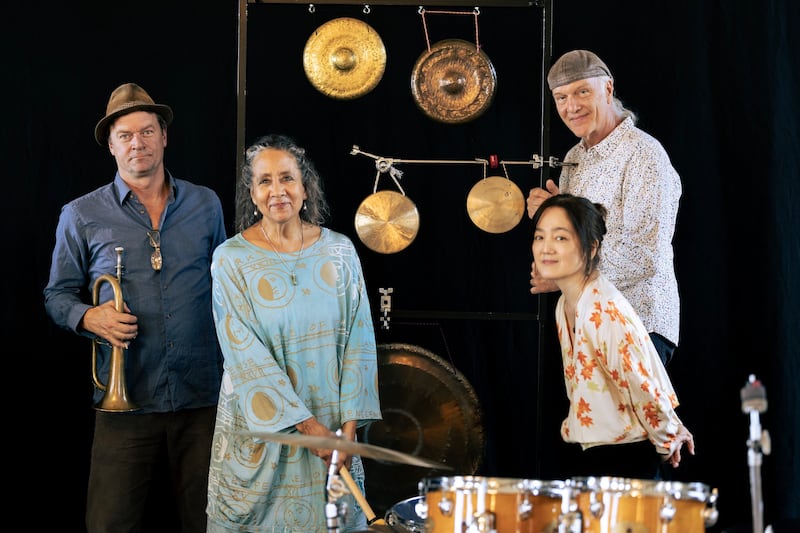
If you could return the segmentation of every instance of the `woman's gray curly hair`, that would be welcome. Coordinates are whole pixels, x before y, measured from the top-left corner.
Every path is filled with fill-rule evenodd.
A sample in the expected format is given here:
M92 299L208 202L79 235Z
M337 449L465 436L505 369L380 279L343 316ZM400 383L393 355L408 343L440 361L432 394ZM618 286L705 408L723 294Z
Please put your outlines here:
M321 225L326 221L329 214L329 207L324 194L322 180L313 163L306 155L305 149L299 146L291 137L280 134L269 134L261 137L254 141L245 151L245 157L237 187L236 214L236 230L240 233L262 218L262 214L255 209L251 197L251 189L253 182L253 161L258 154L267 149L276 149L288 152L295 158L301 173L301 180L307 195L304 206L300 211L301 220L317 225Z

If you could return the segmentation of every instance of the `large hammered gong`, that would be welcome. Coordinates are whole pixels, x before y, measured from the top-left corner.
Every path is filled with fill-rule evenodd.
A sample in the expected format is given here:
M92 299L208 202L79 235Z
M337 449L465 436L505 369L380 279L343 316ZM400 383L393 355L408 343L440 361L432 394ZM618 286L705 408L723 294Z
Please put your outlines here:
M430 117L443 123L458 124L470 121L481 115L491 104L495 94L497 80L495 70L487 55L473 43L458 39L447 39L434 44L419 57L412 71L411 88L414 99L419 108Z
M361 430L359 438L361 442L393 449L410 455L423 457L452 467L450 474L435 469L395 464L364 458L366 474L366 500L379 516L398 502L418 494L418 484L421 479L435 475L474 474L482 462L485 444L480 403L471 385L458 370L432 352L411 344L392 343L378 345L378 361L379 389L383 420L370 424Z
M336 99L347 100L359 97L369 92L376 86L383 76L386 64L386 51L382 40L378 34L368 23L352 18L342 17L328 21L317 28L307 41L303 55L304 70L311 84L322 93Z

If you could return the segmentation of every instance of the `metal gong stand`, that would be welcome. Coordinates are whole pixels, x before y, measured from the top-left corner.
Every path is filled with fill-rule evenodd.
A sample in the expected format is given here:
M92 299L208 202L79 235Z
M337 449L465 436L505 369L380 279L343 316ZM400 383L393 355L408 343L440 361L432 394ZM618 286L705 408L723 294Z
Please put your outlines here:
M491 233L504 233L514 228L521 220L525 207L525 200L518 186L510 179L506 165L526 165L535 170L547 165L551 167L574 166L574 163L563 163L553 156L544 159L536 153L528 161L498 161L497 155L491 155L489 160L477 157L473 160L403 159L380 156L363 151L355 144L350 151L350 155L363 155L374 159L377 170L375 188L380 174L388 174L402 192L402 188L398 182L403 173L393 165L397 163L438 164L480 164L483 168L483 179L475 184L469 193L467 200L467 211L473 223L482 230ZM487 166L494 168L501 165L506 177L496 176L487 177ZM369 243L364 243L374 249Z
M237 0L238 4L236 116L236 176L240 175L244 165L247 81L247 13L249 4L298 4L298 0ZM542 95L549 94L545 76L550 67L553 50L552 25L553 0L480 0L470 5L478 7L491 7L538 8L541 13L541 40L535 51L541 54L540 89ZM527 316L517 313L494 313L459 311L453 312L410 311L394 310L396 317L486 320L538 320L542 313L543 300L538 297L536 312ZM331 533L338 533L339 519L339 502L341 485L337 475L332 472L326 509L326 523L330 528ZM539 100L541 116L539 154L550 154L550 110L552 103L550 98L544 97ZM504 161L510 165L529 165L536 170L540 170L539 187L550 177L550 169L559 165L555 158L544 158L534 155L529 161ZM542 391L541 359L537 375L536 423L534 449L540 450ZM374 158L379 169L388 172L398 163L432 163L428 161L407 160L384 158L365 153L357 152ZM419 1L411 0L375 0L372 5L403 6L420 7ZM464 2L459 0L432 0L423 4L427 6L465 6ZM361 1L347 0L318 0L316 4L353 5L368 5ZM459 163L487 165L484 160L455 162L442 161L447 164ZM539 469L542 458L536 455L534 468ZM388 315L384 313L385 324L388 328ZM488 524L482 524L481 529L492 527ZM538 351L542 351L540 337Z

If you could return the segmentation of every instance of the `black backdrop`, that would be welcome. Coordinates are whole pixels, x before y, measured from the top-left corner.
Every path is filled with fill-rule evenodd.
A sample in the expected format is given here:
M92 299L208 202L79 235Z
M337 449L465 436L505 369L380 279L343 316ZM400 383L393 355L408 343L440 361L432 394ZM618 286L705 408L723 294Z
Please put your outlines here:
M352 221L359 203L373 191L376 171L372 158L349 155L353 144L374 155L413 160L470 160L495 154L508 161L528 161L534 154L561 157L574 140L552 112L552 128L541 128L542 8L481 7L478 39L497 71L497 91L491 107L478 119L462 125L438 124L415 107L410 90L411 69L426 45L417 7L390 6L319 6L258 4L249 6L246 139L268 132L290 133L309 149L323 176L333 212L329 226L351 236L360 248L378 326L379 288L393 288L393 309L407 313L378 334L379 342L404 342L425 347L454 365L470 381L482 404L487 449L478 474L514 478L558 479L559 463L568 460L557 434L565 403L559 365L551 349L550 297L534 298L528 292L530 254L527 218L506 234L489 234L478 229L466 216L466 195L483 174L480 165L400 164L402 189L420 210L420 231L414 242L399 254L379 255L360 244ZM749 418L741 412L739 391L752 372L766 384L770 407L760 420L772 437L772 450L762 465L765 523L789 532L800 516L798 413L798 284L794 276L800 265L798 197L800 174L799 52L797 3L788 0L643 3L621 0L596 3L555 0L552 11L554 56L576 47L592 49L606 60L615 76L618 95L641 115L640 126L663 141L685 186L675 236L676 265L682 298L682 339L670 372L682 404L679 413L695 435L698 451L675 472L675 479L718 487L720 518L713 531L749 528L751 519L747 446ZM44 313L41 290L46 283L56 221L61 204L112 179L113 160L91 135L113 87L134 80L175 111L166 162L172 173L213 187L221 197L232 234L236 155L237 1L209 5L146 1L132 5L105 4L100 9L56 3L9 13L3 37L7 51L5 105L13 120L3 128L5 176L11 187L4 211L6 234L13 236L3 264L10 293L4 322L14 393L9 395L11 453L27 470L8 478L16 500L46 511L26 519L81 530L92 426L89 343L54 327ZM302 69L302 50L313 29L338 15L358 18L375 27L388 49L385 76L371 93L352 101L333 100L312 88ZM471 16L427 15L431 42L446 38L475 39ZM507 174L525 192L551 171L508 165ZM395 187L385 174L378 182L381 190ZM549 154L540 154L543 138L552 146Z

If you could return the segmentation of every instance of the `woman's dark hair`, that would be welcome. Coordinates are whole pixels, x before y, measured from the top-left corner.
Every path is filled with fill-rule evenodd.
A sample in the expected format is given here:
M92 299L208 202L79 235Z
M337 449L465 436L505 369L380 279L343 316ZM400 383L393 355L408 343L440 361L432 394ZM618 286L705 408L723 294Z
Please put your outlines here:
M534 230L538 224L539 220L546 209L552 207L560 207L565 211L578 237L582 252L582 256L585 261L585 272L587 276L598 267L600 259L600 250L603 238L606 233L605 218L607 214L606 208L601 204L592 202L585 198L566 193L562 193L548 198L541 204L535 213L532 222ZM592 258L592 248L596 245L596 252Z
M238 186L236 205L236 231L244 231L263 216L254 209L250 192L253 179L253 161L258 154L267 149L275 149L284 151L289 153L295 158L301 173L301 179L307 195L304 208L300 210L300 218L305 221L317 225L321 225L326 221L329 214L329 207L324 194L322 180L313 163L307 156L305 149L299 146L291 137L280 134L269 134L256 139L246 150Z

